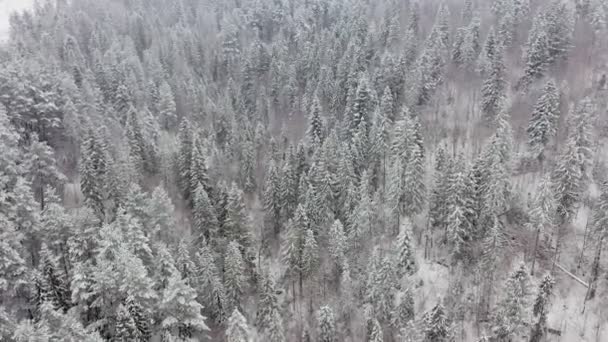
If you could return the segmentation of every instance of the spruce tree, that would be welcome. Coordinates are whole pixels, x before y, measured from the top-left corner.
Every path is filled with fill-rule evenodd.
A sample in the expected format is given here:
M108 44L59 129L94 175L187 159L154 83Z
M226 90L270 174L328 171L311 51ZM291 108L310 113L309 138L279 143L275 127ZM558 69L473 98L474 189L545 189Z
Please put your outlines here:
M224 286L223 286L216 263L214 254L209 244L203 243L195 258L196 267L197 283L196 287L201 298L205 306L210 313L210 317L219 323L223 322L226 316L227 305Z
M333 342L337 341L337 335L333 310L328 306L322 306L319 310L317 314L317 322L318 326L317 330L318 340L320 342Z
M451 323L440 300L429 312L425 313L424 318L424 341L432 342L447 341L449 340L451 333Z
M492 328L494 336L499 340L506 340L518 338L525 325L528 320L528 304L531 293L531 281L526 266L522 263L515 269L506 281L502 293L502 298L498 304L494 315Z
M114 340L122 342L133 341L137 341L141 339L139 331L132 316L124 305L120 304L117 310L116 324Z
M417 267L415 257L415 253L411 241L410 236L412 229L411 223L408 218L402 224L400 233L396 241L395 248L397 261L396 259L397 276L402 277L405 275L412 275L417 271Z
M503 58L502 46L495 50L493 55L489 61L489 66L488 73L483 83L481 93L481 106L485 119L490 122L494 120L500 110L504 100L506 91L505 68Z
M234 308L233 312L228 320L226 331L226 342L250 342L251 336L250 329L244 316L239 312L238 308Z
M534 316L537 320L532 329L530 336L530 342L540 342L547 333L547 316L549 311L549 307L553 293L553 289L555 282L551 276L552 275L546 275L540 283L537 296L534 302L532 311Z
M283 206L284 205L283 200L281 178L279 174L279 170L274 160L271 160L268 167L263 197L265 210L268 222L272 230L273 235L277 235L280 231L281 217ZM285 184L286 188L292 186L291 184ZM289 196L289 193L284 195Z
M81 159L79 165L80 169L81 189L85 197L85 201L89 207L95 211L96 215L100 218L105 217L105 203L108 194L107 179L109 172L109 157L105 143L98 133L90 129L82 145Z
M549 80L546 84L541 95L535 104L531 119L527 131L529 137L528 144L532 152L542 161L544 158L544 151L551 139L555 136L557 129L557 123L560 114L559 109L559 92L553 80Z
M410 216L414 216L422 211L426 198L425 174L425 162L419 144L413 144L409 159L405 168L403 179L403 193L405 213Z
M184 118L180 124L178 135L179 147L177 154L177 162L178 176L180 189L185 199L189 200L191 195L190 191L192 188L192 178L191 174L192 170L192 159L194 151L194 138L190 122ZM196 187L199 184L195 184Z
M224 283L228 308L238 308L241 304L241 300L246 284L245 267L241 251L241 246L235 241L231 241L226 248L226 254L224 258Z
M203 306L196 301L197 294L195 290L188 285L185 280L173 275L169 280L167 287L164 289L159 309L162 318L160 326L169 331L175 336L182 338L191 338L194 332L203 332L209 330L205 322L206 318L201 313Z
M163 128L167 130L170 130L175 128L177 124L177 120L176 105L171 87L168 83L163 81L159 88L159 101L157 105L159 118Z
M267 340L271 342L281 342L285 341L283 329L283 323L281 315L281 310L276 293L276 290L274 281L270 275L265 275L261 282L262 287L259 297L259 301L257 315L257 322L256 326L260 329Z
M192 153L190 163L189 180L188 189L189 199L192 206L194 206L195 197L195 193L199 184L202 185L208 196L212 196L214 192L211 186L205 159L204 149L202 145L202 141L196 134L192 143Z
M307 134L307 138L310 145L314 148L321 146L323 142L325 137L324 126L321 114L322 109L318 95L313 98L312 104L310 109L311 111L309 119Z
M216 211L214 207L211 203L207 193L203 185L199 183L195 191L194 196L193 219L193 229L196 237L196 241L200 243L204 239L208 241L218 238L219 230L219 220L218 222Z

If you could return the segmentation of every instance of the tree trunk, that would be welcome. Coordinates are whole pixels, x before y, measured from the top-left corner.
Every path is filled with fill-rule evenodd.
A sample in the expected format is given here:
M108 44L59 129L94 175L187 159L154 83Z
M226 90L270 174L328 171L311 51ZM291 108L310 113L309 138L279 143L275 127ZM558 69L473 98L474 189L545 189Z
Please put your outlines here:
M598 245L592 266L590 279L589 284L589 289L585 300L590 300L594 298L596 289L596 284L599 277L599 266L601 257L601 253L603 246L603 241L604 237L602 236L599 240Z
M533 248L532 262L530 274L533 275L534 275L534 270L536 257L538 244L539 240L540 231L540 227L537 228L537 229L535 241L534 250Z

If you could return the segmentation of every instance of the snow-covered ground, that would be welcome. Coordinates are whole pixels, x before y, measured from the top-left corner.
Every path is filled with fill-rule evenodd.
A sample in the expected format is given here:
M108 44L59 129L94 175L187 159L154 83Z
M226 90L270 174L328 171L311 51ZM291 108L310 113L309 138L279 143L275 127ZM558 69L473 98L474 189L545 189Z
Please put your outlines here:
M0 42L5 40L8 38L9 28L9 18L10 14L14 11L20 11L29 8L33 4L34 0L0 0Z

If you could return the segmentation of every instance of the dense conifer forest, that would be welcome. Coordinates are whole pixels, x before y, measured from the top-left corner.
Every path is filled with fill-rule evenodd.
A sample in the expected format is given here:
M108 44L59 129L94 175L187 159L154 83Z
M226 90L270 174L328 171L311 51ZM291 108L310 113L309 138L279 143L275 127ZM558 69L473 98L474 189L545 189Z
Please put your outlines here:
M608 148L608 0L38 0L29 10L11 14L9 39L0 45L0 340L10 342L100 341L353 342L478 342L608 341Z

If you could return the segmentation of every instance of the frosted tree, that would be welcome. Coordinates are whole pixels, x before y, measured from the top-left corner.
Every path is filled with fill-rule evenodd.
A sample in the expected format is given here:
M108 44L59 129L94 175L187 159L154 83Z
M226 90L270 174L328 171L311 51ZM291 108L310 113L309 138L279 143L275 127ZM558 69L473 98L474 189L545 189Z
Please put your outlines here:
M452 327L446 312L440 299L439 301L431 310L426 313L423 318L424 322L424 341L434 342L437 341L448 341L450 337Z
M177 124L176 104L174 98L173 92L169 84L163 81L160 85L159 90L159 100L157 105L159 118L163 128L169 130L174 129Z
M255 149L252 139L247 138L242 141L240 148L240 164L239 175L242 186L244 191L251 193L255 190L257 186L255 174L256 163L255 158Z
M144 211L147 217L147 220L143 221L145 227L154 231L157 236L163 237L162 241L167 241L165 238L170 235L172 229L175 225L174 213L175 208L165 189L161 184L153 190L151 196L147 199Z
M316 270L318 266L319 260L319 253L317 244L316 239L314 233L311 229L307 229L305 233L302 255L301 267L303 276L306 277L310 277Z
M229 318L227 323L226 334L226 342L251 342L251 336L250 329L244 316L240 312L236 307L233 312Z
M274 160L271 160L266 173L266 179L263 197L264 203L264 208L267 216L268 224L271 226L273 235L277 235L280 231L281 217L283 206L283 199L281 179L279 172L280 171ZM285 184L286 187L293 186L290 184Z
M491 122L496 116L500 110L506 95L506 87L505 64L504 66L502 47L495 49L494 54L489 62L489 66L486 77L483 83L481 91L481 108L484 114L485 119Z
M415 317L415 305L413 297L410 289L405 289L398 294L398 300L396 305L392 314L392 326L399 330L403 329L407 329L409 323L413 321Z
M521 263L511 274L505 283L502 293L502 299L498 302L496 310L493 317L493 323L492 330L495 337L499 340L507 340L517 338L528 322L528 307L531 294L531 281L525 264Z
M212 196L213 192L209 177L206 163L203 142L197 135L195 135L192 144L192 153L190 162L189 181L189 189L188 191L190 202L193 206L195 199L195 193L199 184L202 185L208 196Z
M220 278L220 275L215 262L215 258L211 248L207 243L203 243L200 249L196 254L195 261L196 264L197 288L199 295L207 309L210 313L210 317L219 323L224 321L226 314L227 306L225 290Z
M595 137L593 133L593 126L596 122L596 105L590 97L586 97L578 103L569 119L569 137L575 140L575 144L577 149L577 154L580 161L581 176L583 181L582 186L586 186L590 178L590 174L592 166L593 153L592 149L594 144Z
M597 289L597 282L599 278L601 255L605 240L608 238L608 182L604 181L601 188L601 193L599 198L593 209L592 223L593 225L593 235L597 241L593 261L591 265L591 273L589 283L589 289L587 293L587 300L593 299L595 297Z
M228 308L235 308L240 307L240 303L246 284L245 267L239 244L235 241L231 241L226 248L226 254L224 260L224 283Z
M553 297L553 289L555 282L550 275L546 275L542 280L539 286L538 293L533 305L533 315L537 320L532 329L530 336L530 342L540 342L547 333L547 318L552 295Z
M362 244L364 235L372 233L372 202L369 189L369 178L367 173L365 170L361 177L358 193L359 193L359 200L353 213L349 235L350 246L351 250L356 250Z
M125 302L129 315L133 320L134 324L138 331L137 335L141 336L141 338L145 340L151 338L152 333L150 327L152 323L150 317L150 312L143 308L135 297L131 296L128 296Z
M282 256L287 266L287 271L294 281L296 277L299 279L300 289L300 293L302 290L303 277L302 268L302 256L304 248L305 233L309 225L308 217L302 204L299 204L294 214L294 216L287 225L288 229L282 244Z
M323 142L325 137L324 126L323 121L321 115L322 108L318 96L314 96L310 110L311 112L308 121L307 139L308 139L310 145L316 147L320 146Z
M556 218L555 216L556 210L556 197L553 191L553 185L550 174L548 174L543 177L538 185L529 210L530 222L530 228L536 231L535 244L533 254L533 259L531 268L531 272L533 275L537 252L537 250L541 233L546 234L548 229L553 226Z
M542 161L544 158L544 152L550 140L555 136L557 129L557 123L560 114L559 107L560 98L558 90L553 80L549 80L546 84L541 95L535 105L527 131L529 139L528 144L532 152Z
M583 178L578 151L574 137L570 137L566 142L555 169L553 172L553 178L554 192L556 196L557 216L556 224L561 225L568 223L574 215L577 208L576 206L582 195L582 182Z
M283 323L281 315L281 310L276 293L276 289L274 281L270 275L264 275L261 282L262 287L259 296L259 301L257 315L257 326L269 342L282 342L286 341L283 330Z
M367 341L370 342L380 342L384 341L382 327L376 318L372 318L368 325L368 332Z
M501 52L501 46L495 34L494 27L490 27L489 31L477 62L477 71L483 74L488 74L491 69L491 64L497 54Z
M39 306L46 302L50 303L57 309L68 309L71 305L71 294L69 291L69 286L67 277L64 272L60 267L58 258L54 254L47 246L46 243L43 243L40 250L40 262L39 269L40 275L38 287L39 295Z
M70 313L65 314L59 310L55 310L50 304L46 304L41 307L40 319L35 322L28 319L22 321L15 327L12 339L18 342L22 342L60 340L91 342L101 342L103 340L97 332L91 332L86 329L77 317Z
M544 26L545 26L544 19L542 16L537 16L530 31L524 53L524 59L525 65L524 70L524 74L519 82L518 87L524 90L535 80L543 76L550 62L549 47L549 38Z
M0 288L2 295L0 295L0 300L3 304L9 301L14 300L19 289L26 284L25 279L29 272L25 260L20 253L22 249L21 244L23 237L21 233L15 230L13 223L3 214L0 215Z
M337 268L337 269L341 271L344 265L346 253L348 245L347 237L342 224L340 220L336 219L329 229L328 238L328 250L333 261Z
M369 274L371 278L367 280L372 283L368 285L367 301L374 307L376 317L383 323L390 323L394 300L395 292L398 286L393 258L388 255L381 258L377 256L370 261L370 266L374 266Z
M125 306L121 304L117 309L116 326L116 332L114 338L117 341L123 342L130 341L136 341L141 338L139 330L138 330L134 320Z
M55 159L54 152L50 146L43 142L39 141L38 137L35 133L30 139L30 145L26 148L24 165L27 169L28 173L26 178L30 181L35 198L40 204L40 209L44 210L46 203L46 192L47 186L59 186L65 179L65 177L58 168Z
M229 242L230 240L237 241L241 246L242 248L248 249L251 243L250 220L246 209L242 190L234 183L233 183L228 196L226 207L226 215L223 227L223 232L224 236Z
M417 105L423 105L429 102L439 86L443 83L444 79L443 71L445 63L443 56L443 45L441 38L435 38L431 36L428 39L425 47L422 53L417 60L416 67L413 71L416 83L413 89L414 92L411 97L410 103Z
M195 275L195 265L192 259L190 249L191 251L191 244L186 239L182 239L178 242L177 249L175 255L175 265L179 272L181 273L182 279L185 279L187 284L194 287L195 281L194 282Z
M197 294L195 290L188 285L185 280L173 275L169 280L167 288L164 289L162 298L159 304L159 309L162 319L160 324L162 328L171 332L172 334L181 338L190 338L194 332L203 332L209 330L205 322L206 318L201 313L202 305L196 301Z
M413 144L410 157L405 168L403 180L403 198L405 199L404 204L405 209L404 212L410 216L413 216L419 213L423 208L426 199L425 172L425 162L419 144Z
M180 189L185 199L189 200L191 195L190 191L192 188L191 180L192 180L191 174L192 168L192 158L194 151L194 134L192 131L191 124L187 119L183 119L180 125L178 133L179 148L177 154L177 166L179 183ZM195 184L196 187L199 184Z
M105 214L105 210L108 191L107 186L107 179L109 172L109 157L106 144L96 131L89 129L88 133L82 144L81 160L79 164L81 189L84 195L87 205L95 211L98 217L102 218Z
M193 229L197 242L204 240L217 239L219 232L219 223L215 208L210 201L207 193L203 185L199 183L194 194L193 221Z
M395 265L397 269L397 275L402 278L405 275L412 275L417 271L417 267L415 257L415 252L412 245L410 237L412 226L408 218L402 224L400 233L396 241L395 246L396 256L397 260Z
M319 342L333 342L337 341L337 336L335 319L333 310L328 306L322 306L319 310L317 314L317 334Z

